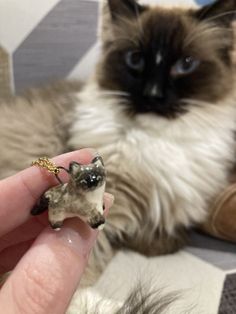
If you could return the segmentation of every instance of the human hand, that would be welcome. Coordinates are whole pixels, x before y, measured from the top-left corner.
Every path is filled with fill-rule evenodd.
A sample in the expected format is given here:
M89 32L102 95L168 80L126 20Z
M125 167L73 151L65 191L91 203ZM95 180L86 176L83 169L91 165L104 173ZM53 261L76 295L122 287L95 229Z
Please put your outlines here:
M58 232L53 231L48 225L47 213L40 216L32 217L30 211L36 202L47 189L58 184L55 177L36 167L32 167L0 182L0 275L14 269L10 276L0 290L0 305L1 313L28 314L65 313L65 312L82 276L91 249L95 243L98 231L93 230L83 222L76 218L65 221L63 228ZM52 159L56 164L65 167L73 160L87 164L93 159L93 151L88 149L62 155ZM106 210L112 205L112 196L106 193L104 198ZM63 173L59 176L65 181L67 174Z

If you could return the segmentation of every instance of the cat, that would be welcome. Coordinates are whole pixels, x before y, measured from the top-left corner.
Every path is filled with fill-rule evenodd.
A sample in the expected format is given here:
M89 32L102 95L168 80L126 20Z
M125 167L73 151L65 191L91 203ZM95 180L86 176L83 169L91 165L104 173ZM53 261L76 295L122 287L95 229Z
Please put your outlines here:
M218 0L213 4L197 9L191 9L152 7L142 5L133 0L109 0L103 9L104 19L102 30L102 55L96 69L95 75L78 96L74 122L71 128L69 144L71 149L90 146L95 148L104 158L108 175L107 190L115 196L115 203L110 212L107 223L92 254L86 278L101 272L118 248L127 247L149 256L171 253L179 249L186 242L186 230L205 221L211 204L215 198L229 183L229 174L235 163L235 121L236 107L234 85L234 70L230 56L233 46L232 22L236 6L236 2Z
M149 256L174 252L185 244L187 229L207 220L208 210L215 197L229 184L229 174L235 163L235 119L236 109L234 85L234 70L230 56L233 46L233 34L231 25L236 7L236 2L232 0L218 0L214 3L198 9L166 8L155 6L142 5L134 0L106 0L103 11L103 22L101 34L102 46L102 53L94 75L83 87L60 93L54 98L43 97L40 93L35 92L25 106L25 97L13 101L12 107L0 105L0 116L6 128L0 130L0 139L4 152L0 160L1 177L23 168L23 160L28 163L35 158L45 155L51 156L70 150L86 147L94 147L104 159L107 171L107 191L115 195L115 202L110 212L105 228L100 234L96 245L90 256L89 264L83 282L85 286L94 283L119 248L127 247ZM56 109L49 111L47 127L41 110L48 110L56 105ZM19 118L11 109L19 106L18 112L24 122L19 123ZM33 106L33 114L29 109ZM25 148L23 142L28 141Z

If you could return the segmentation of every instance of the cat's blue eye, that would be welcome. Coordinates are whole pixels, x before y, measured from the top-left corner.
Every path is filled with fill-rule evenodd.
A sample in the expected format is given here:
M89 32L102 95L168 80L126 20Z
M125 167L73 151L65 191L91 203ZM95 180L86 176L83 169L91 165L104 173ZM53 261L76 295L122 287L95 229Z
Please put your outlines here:
M128 67L133 70L137 72L143 72L143 71L145 67L145 62L143 54L139 51L128 51L125 55L125 62Z
M171 70L171 75L174 76L178 76L190 74L194 72L199 66L200 64L200 60L196 59L195 59L192 57L185 57L183 58L178 60Z

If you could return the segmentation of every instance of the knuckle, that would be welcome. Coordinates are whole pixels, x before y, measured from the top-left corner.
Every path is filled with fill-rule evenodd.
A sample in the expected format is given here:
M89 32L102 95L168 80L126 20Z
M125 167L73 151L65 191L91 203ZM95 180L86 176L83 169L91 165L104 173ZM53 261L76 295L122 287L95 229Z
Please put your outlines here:
M29 313L46 313L55 300L58 290L57 284L55 282L50 273L41 272L39 268L35 267L35 265L27 265L23 271L22 281L22 285L16 285L22 287L21 291L17 291L15 298L19 312L20 313L28 314ZM58 282L58 280L55 281Z

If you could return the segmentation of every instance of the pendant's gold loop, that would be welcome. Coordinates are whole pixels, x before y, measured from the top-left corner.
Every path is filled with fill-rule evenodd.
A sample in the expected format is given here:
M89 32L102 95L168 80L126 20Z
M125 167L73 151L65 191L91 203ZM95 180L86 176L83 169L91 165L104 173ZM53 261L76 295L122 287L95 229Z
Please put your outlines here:
M55 173L53 174L58 175L60 172L60 168L53 163L53 162L48 159L50 158L45 157L41 157L35 161L32 162L32 166L36 166L47 169L50 173Z

